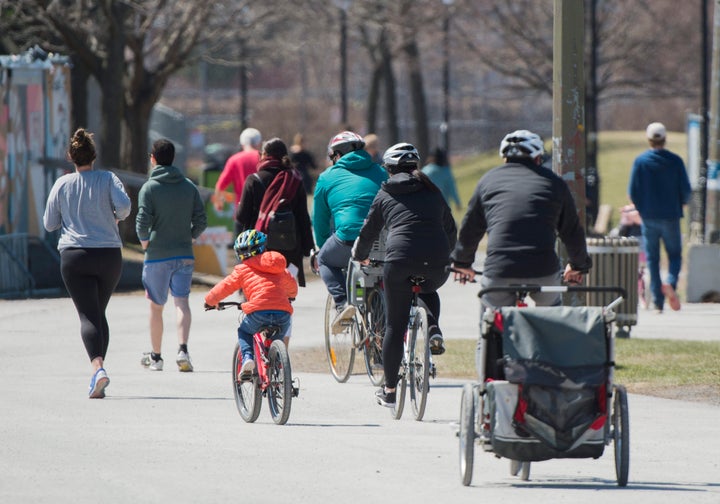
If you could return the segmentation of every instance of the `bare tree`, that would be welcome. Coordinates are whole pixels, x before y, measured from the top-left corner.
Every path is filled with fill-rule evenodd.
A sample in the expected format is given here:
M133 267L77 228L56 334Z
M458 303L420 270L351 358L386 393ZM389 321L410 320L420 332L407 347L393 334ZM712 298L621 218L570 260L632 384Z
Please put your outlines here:
M201 47L210 52L237 39L235 30L247 16L254 16L256 23L250 26L263 26L262 19L273 15L275 1L263 2L262 6L230 0L211 2L152 0L87 0L83 2L67 2L59 0L16 0L11 13L15 22L31 21L43 27L45 32L34 31L36 36L50 34L60 40L65 51L69 52L75 64L83 66L99 83L102 95L101 113L103 124L100 139L103 165L121 167L143 173L147 171L148 133L150 115L171 75L183 68L194 64L203 54L197 49Z

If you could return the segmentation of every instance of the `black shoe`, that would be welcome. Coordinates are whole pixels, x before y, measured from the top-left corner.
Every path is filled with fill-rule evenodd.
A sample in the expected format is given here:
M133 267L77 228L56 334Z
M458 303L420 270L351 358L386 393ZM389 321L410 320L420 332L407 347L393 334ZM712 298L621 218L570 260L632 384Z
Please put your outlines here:
M431 326L428 331L430 335L429 339L429 343L430 349L432 355L442 355L445 351L444 342L442 334L437 326Z
M390 408L394 407L396 402L396 392L386 392L384 387L381 387L375 394L376 400L379 405Z

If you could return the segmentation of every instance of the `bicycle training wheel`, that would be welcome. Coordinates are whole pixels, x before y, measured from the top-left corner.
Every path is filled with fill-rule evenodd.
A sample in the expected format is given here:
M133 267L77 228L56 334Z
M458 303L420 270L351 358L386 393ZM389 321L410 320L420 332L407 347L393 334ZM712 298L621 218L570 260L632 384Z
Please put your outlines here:
M629 416L627 398L627 393L625 387L621 385L614 385L614 396L612 414L612 423L615 459L615 464L618 486L624 487L628 484L629 464Z
M343 383L347 381L352 371L355 355L354 340L356 327L354 323L345 328L343 332L336 334L332 334L331 325L336 314L335 303L331 295L328 295L326 304L325 315L325 343L326 353L331 373L338 382Z
M459 424L459 452L460 472L462 483L465 487L471 484L473 474L475 431L475 412L474 389L472 384L466 384L463 388L461 399L461 403Z
M410 387L410 397L414 415L416 420L421 421L425 411L429 387L430 353L428 337L428 323L426 310L422 307L418 307L414 325L409 342L410 346L409 351L410 358L408 383Z
M268 403L273 421L277 424L282 425L286 423L290 415L292 396L292 375L290 361L288 353L284 343L280 340L275 340L271 345L269 353L268 378L269 381L267 391Z
M383 339L385 332L385 309L384 296L382 290L373 287L369 292L366 304L367 310L365 315L366 323L368 330L367 338L363 348L364 352L364 360L368 376L372 384L379 387L384 381L384 374L382 358L382 351Z
M239 344L236 344L233 356L232 372L233 390L236 406L240 415L245 422L252 423L258 418L261 407L261 391L257 382L258 378L255 372L251 380L240 381L239 377L242 360Z

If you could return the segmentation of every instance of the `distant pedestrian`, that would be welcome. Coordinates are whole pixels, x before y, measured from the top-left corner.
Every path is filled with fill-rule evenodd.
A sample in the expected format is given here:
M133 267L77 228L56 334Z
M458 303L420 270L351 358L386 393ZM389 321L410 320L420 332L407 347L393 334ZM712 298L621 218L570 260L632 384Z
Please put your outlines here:
M121 240L117 223L130 215L131 202L120 180L111 172L92 168L97 154L92 134L81 128L72 135L68 155L75 166L75 172L61 177L55 182L49 194L43 218L46 231L61 230L58 244L61 260L61 275L80 318L82 339L93 369L89 390L89 398L103 398L110 381L103 366L109 343L109 326L105 312L110 299L120 279L122 268Z
M261 132L254 128L245 128L239 138L241 151L231 156L227 161L216 183L213 199L216 210L223 211L224 202L224 191L232 184L235 197L233 211L234 216L240 200L245 181L249 176L256 172L260 156L262 137ZM242 230L236 224L234 236L238 235Z
M364 149L370 154L371 160L375 163L382 164L382 158L381 154L379 150L379 140L377 134L371 133L366 135L363 139L365 143Z
M650 287L656 310L662 314L666 297L672 310L679 310L681 305L676 292L678 279L682 261L682 250L680 220L683 216L683 207L688 201L691 194L690 184L684 163L680 157L665 148L667 132L663 123L655 122L647 126L646 133L650 148L635 159L629 180L628 193L642 220L642 232L648 269L650 273ZM669 265L666 282L662 282L660 272L660 243L661 239L667 253Z
M175 150L173 143L166 139L161 139L154 142L150 159L152 167L149 180L140 189L136 227L137 235L145 252L142 279L150 306L150 332L152 351L144 354L141 360L142 365L152 370L160 371L164 368L161 353L163 330L163 310L168 297L168 290L172 295L176 309L177 331L179 346L176 362L181 372L191 372L193 368L187 347L191 323L189 300L194 262L192 243L207 227L207 219L198 188L173 165Z
M430 179L440 190L445 199L448 204L454 203L456 210L462 209L457 190L455 179L452 173L446 153L443 149L438 148L428 157L428 163L422 168L422 172L427 175Z
M305 149L303 142L303 134L297 133L294 138L293 143L290 149L290 160L294 166L302 176L304 187L306 194L312 194L314 185L310 171L317 171L317 166L314 157L311 152Z

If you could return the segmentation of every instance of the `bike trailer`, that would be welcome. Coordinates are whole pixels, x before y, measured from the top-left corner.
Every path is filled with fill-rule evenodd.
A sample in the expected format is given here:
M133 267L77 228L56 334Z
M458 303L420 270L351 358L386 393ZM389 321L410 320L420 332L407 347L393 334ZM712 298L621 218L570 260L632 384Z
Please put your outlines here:
M502 355L497 364L504 376L489 377L486 386L488 405L484 421L489 424L490 441L493 452L502 457L520 461L538 461L556 458L599 458L604 448L609 405L607 390L610 367L608 326L601 307L503 307L495 314L494 329L501 332Z

